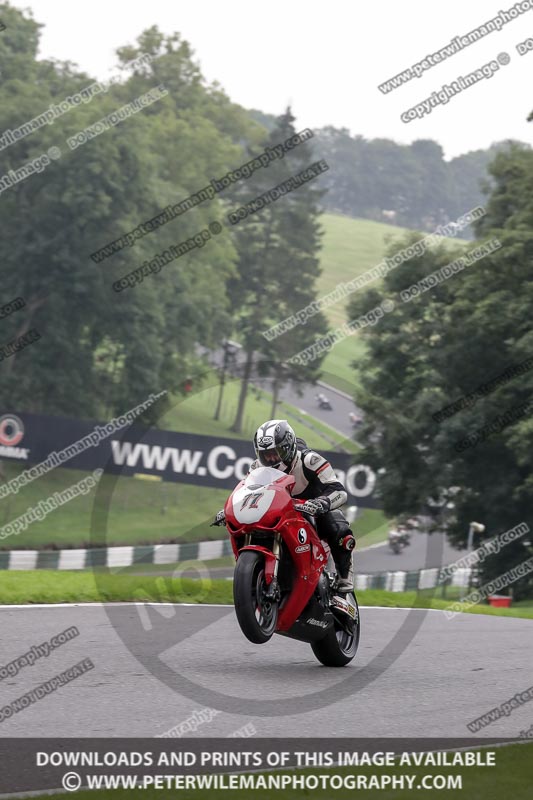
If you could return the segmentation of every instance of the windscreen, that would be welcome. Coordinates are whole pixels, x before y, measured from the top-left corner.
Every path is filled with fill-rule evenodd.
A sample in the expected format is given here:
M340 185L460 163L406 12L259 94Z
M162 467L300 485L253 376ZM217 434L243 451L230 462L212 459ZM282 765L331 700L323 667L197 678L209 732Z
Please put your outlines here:
M246 486L254 485L257 486L266 486L286 476L285 474L276 469L269 467L258 467L249 473L244 482Z

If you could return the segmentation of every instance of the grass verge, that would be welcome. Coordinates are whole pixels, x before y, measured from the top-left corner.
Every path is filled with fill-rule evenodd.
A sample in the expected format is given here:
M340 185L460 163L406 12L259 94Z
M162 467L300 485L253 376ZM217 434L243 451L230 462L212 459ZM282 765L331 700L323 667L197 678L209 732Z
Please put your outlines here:
M210 578L189 579L147 575L115 574L99 572L95 575L90 571L51 571L47 570L25 571L5 571L0 586L0 605L29 603L124 602L132 601L212 604L232 603L232 585L230 581ZM391 592L380 590L367 590L356 592L360 605L406 608L424 608L445 610L450 605L449 601L434 598L430 589L420 592ZM469 613L533 619L533 604L530 600L516 603L510 608L496 608L486 605L473 606L463 613ZM188 568L186 563L180 565L180 572Z
M323 248L321 252L321 261L322 273L318 282L319 296L330 293L338 283L349 281L380 263L390 243L396 241L400 250L399 243L407 233L407 229L369 220L355 219L341 215L326 214L320 219L324 229ZM366 344L360 336L353 334L335 345L327 355L321 365L324 375L324 380L341 390L357 395L360 385L360 375L359 368L352 368L352 362L358 363L366 352ZM349 319L347 308L354 295L349 295L341 301L327 308L325 312L332 329L341 325ZM450 245L467 244L467 240L457 238L450 240ZM383 281L375 281L368 285L373 288L379 288ZM421 238L427 234L420 234Z
M193 396L181 400L165 414L160 423L163 429L231 438L245 439L251 442L259 424L272 416L272 398L268 392L253 385L249 386L241 434L231 430L237 407L241 385L240 380L228 378L224 388L223 399L219 420L213 419L219 392L219 385L197 390ZM298 429L296 433L306 440L309 447L319 450L331 450L336 445L340 444L354 452L360 450L354 442L348 439L332 427L310 415L302 415L297 407L281 400L274 415L278 418L287 418ZM298 423L294 419L303 421Z
M222 532L208 526L215 514L224 504L229 494L227 490L178 483L103 475L100 482L103 488L114 486L109 506L106 536L102 530L106 520L100 517L98 525L98 542L92 542L92 546L154 544L168 541L185 542L222 538ZM91 545L91 516L94 510L96 489L92 489L88 494L78 496L47 515L43 520L30 523L26 530L1 540L0 550L84 547ZM10 495L1 501L0 526L7 524L56 492L62 492L91 473L75 469L57 468L39 479L26 485L15 495ZM24 465L5 464L4 468L8 479L20 474ZM98 508L101 515L105 509Z
M181 543L226 538L225 530L208 527L216 512L223 507L230 492L226 489L218 489L164 481L150 481L127 477L104 475L101 479L102 486L114 485L107 521L107 531L104 536L104 520L98 523L98 541L93 541L92 546L138 545L171 542ZM91 545L91 520L95 499L95 489L84 495L80 495L49 514L43 520L31 523L25 531L0 540L0 550L87 547ZM25 486L16 494L3 498L0 516L0 527L12 521L45 499L71 486L91 473L78 470L58 468L39 479ZM363 509L354 527L361 547L386 539L388 526L382 511ZM7 479L18 476L24 465L6 463L4 467Z

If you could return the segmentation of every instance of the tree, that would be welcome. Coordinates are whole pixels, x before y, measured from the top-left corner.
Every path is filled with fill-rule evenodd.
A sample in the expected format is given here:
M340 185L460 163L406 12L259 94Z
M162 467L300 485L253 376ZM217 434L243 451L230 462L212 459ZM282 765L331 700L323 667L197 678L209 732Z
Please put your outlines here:
M229 281L229 292L232 303L239 311L235 322L236 337L244 344L245 356L239 399L232 431L241 431L249 381L254 373L254 358L261 361L258 373L275 375L274 395L287 380L301 381L316 378L319 360L308 367L286 370L282 366L287 358L312 342L315 334L326 330L325 318L320 314L315 315L306 326L299 325L289 333L270 341L262 335L264 331L310 303L316 296L316 280L319 274L319 260L317 255L320 244L321 231L318 221L319 211L318 202L322 193L310 182L301 185L234 226L234 243L238 254L237 276ZM256 172L230 195L231 202L240 205L259 196L313 164L313 154L308 142L303 142L264 169ZM262 143L263 147L272 147L284 143L295 135L294 118L289 109L277 121L277 125Z
M385 277L383 289L355 297L349 311L354 315L388 297L396 302L396 308L374 327L362 331L369 349L363 375L364 393L357 398L367 414L367 458L376 466L386 469L380 482L386 514L413 513L427 506L427 499L449 498L455 506L448 532L453 543L464 547L469 524L473 519L487 524L486 538L525 521L533 530L533 488L532 469L533 423L530 416L518 416L474 446L461 450L456 446L467 436L489 424L508 411L527 403L533 392L533 369L506 381L495 382L492 390L439 423L431 415L532 356L533 335L530 309L533 302L533 283L530 264L533 253L533 152L514 146L497 156L490 169L494 187L487 204L487 214L477 226L478 243L497 238L502 247L408 302L401 302L401 291L451 262L461 251L458 245L450 249L444 245L406 262ZM506 546L504 555L487 560L482 575L484 581L523 561L528 551L522 541ZM532 591L531 575L516 583L516 596Z
M211 347L232 323L225 284L234 271L235 249L225 232L119 295L111 290L112 282L174 244L187 239L221 216L218 198L198 206L97 265L89 254L176 202L201 189L230 162L239 161L242 137L252 138L258 127L215 86L207 86L192 58L190 47L178 34L166 37L153 27L141 35L136 45L118 50L124 76L107 91L72 109L2 151L3 175L54 147L60 147L61 158L0 194L0 250L5 300L22 295L27 305L2 322L2 344L35 327L42 339L1 363L3 404L30 411L97 417L126 410L161 387L181 392L185 376L199 374L201 367L195 354L197 343ZM40 61L37 57L39 26L24 13L5 5L1 12L7 26L0 39L0 131L14 129L91 84L93 79L66 63ZM161 83L169 95L71 151L67 139ZM147 52L153 61L125 69L126 63Z
M353 136L346 130L327 126L317 132L317 141L324 158L331 163L331 170L320 178L320 184L329 190L324 200L325 209L333 213L341 213L356 217L385 221L392 220L396 224L421 230L434 230L438 225L452 221L482 203L483 187L488 180L487 166L499 151L508 149L510 142L496 143L486 150L479 150L462 155L447 162L440 145L433 140L416 140L410 145L402 145L384 138L366 140L358 135ZM392 216L383 212L394 212Z

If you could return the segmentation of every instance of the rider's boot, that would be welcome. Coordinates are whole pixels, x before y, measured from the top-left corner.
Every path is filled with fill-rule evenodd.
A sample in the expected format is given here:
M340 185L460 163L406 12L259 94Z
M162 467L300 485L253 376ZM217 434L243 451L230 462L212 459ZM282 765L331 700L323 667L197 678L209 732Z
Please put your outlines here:
M352 559L352 552L356 545L356 541L346 519L339 509L317 517L317 529L320 536L328 542L333 559L335 563L338 579L337 592L342 593L352 592L354 588L354 577Z
M355 546L355 539L349 530L345 535L341 536L337 542L331 548L332 555L336 566L338 577L337 588L337 592L342 594L354 591L354 576L352 552Z

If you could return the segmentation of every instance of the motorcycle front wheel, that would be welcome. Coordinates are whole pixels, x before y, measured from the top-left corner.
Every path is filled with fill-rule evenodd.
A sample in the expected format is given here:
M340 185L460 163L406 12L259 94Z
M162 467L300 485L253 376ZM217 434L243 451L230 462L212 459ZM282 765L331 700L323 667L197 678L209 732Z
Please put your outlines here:
M276 629L279 607L278 602L264 597L268 587L265 580L263 556L259 553L249 550L242 553L238 558L235 569L233 587L234 604L237 618L240 628L248 640L254 643L266 643L272 636Z

